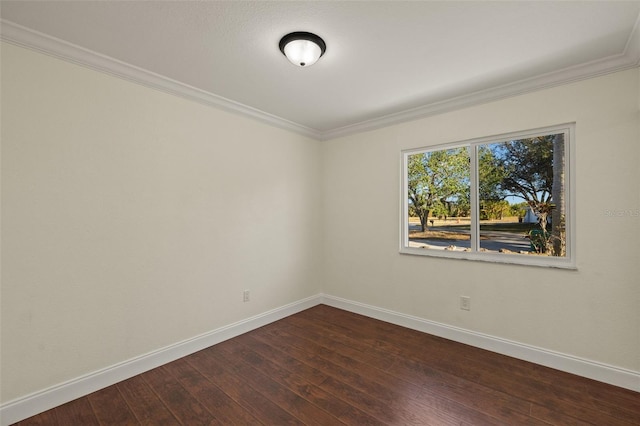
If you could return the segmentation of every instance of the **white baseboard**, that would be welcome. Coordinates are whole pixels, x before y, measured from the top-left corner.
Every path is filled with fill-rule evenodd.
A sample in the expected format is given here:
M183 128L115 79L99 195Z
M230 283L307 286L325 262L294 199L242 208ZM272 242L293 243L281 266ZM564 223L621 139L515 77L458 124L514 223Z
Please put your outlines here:
M512 357L613 385L635 391L640 393L640 372L633 371L561 353L516 342L424 319L329 295L323 295L322 303L334 307L426 333Z
M640 373L500 338L452 326L325 294L319 294L269 311L209 332L103 369L6 403L0 406L0 425L6 426L91 393L98 390L211 346L322 303L331 306L437 336L570 373L640 392Z
M322 303L322 295L316 295L223 327L120 363L3 404L0 408L0 425L6 426L68 402L180 358L273 322Z

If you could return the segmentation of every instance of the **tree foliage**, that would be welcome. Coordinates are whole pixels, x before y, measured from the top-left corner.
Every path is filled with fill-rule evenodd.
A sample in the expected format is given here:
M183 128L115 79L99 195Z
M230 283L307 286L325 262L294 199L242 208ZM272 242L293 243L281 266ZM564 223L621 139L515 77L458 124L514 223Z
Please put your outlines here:
M565 256L564 167L564 135L561 133L481 145L477 146L477 158L479 213L481 219L502 219L503 215L515 214L524 216L523 205L509 206L508 197L520 197L539 219L541 235L547 242L543 249L555 256ZM466 147L415 154L408 157L408 198L410 215L419 217L422 233L426 230L430 216L455 216L468 215L471 203L469 152ZM553 216L551 233L547 229L548 217Z
M483 145L478 148L478 159L479 197L481 201L493 201L495 202L504 200L505 196L505 190L502 184L506 176L505 164L497 157L491 145Z
M555 256L565 256L565 250L564 209L565 203L564 196L564 134L553 134L537 137L509 141L499 145L499 155L501 165L504 169L505 175L501 185L506 194L523 198L538 218L543 236L547 242L543 250ZM549 216L552 215L552 231L548 232L547 225Z
M507 195L516 196L525 200L539 220L542 228L546 231L547 218L551 212L552 208L551 200L553 177L553 135L508 141L499 145L500 159L505 175L501 186Z
M420 220L422 233L426 230L429 216L433 210L447 211L446 207L451 203L469 192L469 156L466 148L456 148L458 149L441 150L411 155L408 159L408 194L410 209Z
M501 161L496 155L491 145L483 145L478 148L478 181L480 212L480 219L484 220L491 219L502 219L503 215L508 212L509 203L505 200L505 191L502 184L506 176L505 168Z
M528 205L525 201L520 203L510 205L510 215L522 218L525 216Z

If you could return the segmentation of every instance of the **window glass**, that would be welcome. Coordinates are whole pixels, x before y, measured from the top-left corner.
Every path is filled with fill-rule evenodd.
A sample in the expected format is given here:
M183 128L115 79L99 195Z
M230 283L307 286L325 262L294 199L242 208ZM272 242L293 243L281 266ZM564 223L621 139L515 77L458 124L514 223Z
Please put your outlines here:
M573 126L569 125L491 138L484 138L454 145L413 150L403 153L403 236L401 251L406 253L570 267L574 264L569 236L570 186L569 178L568 145Z

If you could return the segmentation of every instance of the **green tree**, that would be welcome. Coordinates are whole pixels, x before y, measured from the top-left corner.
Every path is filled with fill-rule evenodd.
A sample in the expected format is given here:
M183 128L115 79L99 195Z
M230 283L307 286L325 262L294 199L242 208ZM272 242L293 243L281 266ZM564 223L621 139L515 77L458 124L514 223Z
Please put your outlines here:
M528 205L525 201L520 203L510 205L510 215L518 217L523 218L526 213L526 208L527 210Z
M498 220L502 219L505 214L509 214L510 209L509 204L506 200L492 200L488 201L480 201L480 219L483 220L498 219Z
M502 201L505 197L505 191L502 184L506 176L506 171L503 162L498 158L494 152L495 148L499 147L499 144L493 144L491 145L483 145L478 148L478 160L479 196L480 200L493 201Z
M542 231L546 233L547 218L553 209L552 200L553 166L553 143L554 135L545 136L515 140L500 144L499 157L501 165L504 169L505 176L502 182L502 188L507 195L516 196L525 200L539 220Z
M478 180L480 216L481 219L501 219L503 215L508 207L508 202L504 201L505 195L505 191L502 184L506 176L505 167L494 152L498 144L478 146Z
M442 209L450 203L460 197L468 197L469 187L469 156L466 148L456 148L458 149L441 150L411 155L408 159L408 198L410 209L420 220L422 233L426 230L429 217L432 211L436 209Z

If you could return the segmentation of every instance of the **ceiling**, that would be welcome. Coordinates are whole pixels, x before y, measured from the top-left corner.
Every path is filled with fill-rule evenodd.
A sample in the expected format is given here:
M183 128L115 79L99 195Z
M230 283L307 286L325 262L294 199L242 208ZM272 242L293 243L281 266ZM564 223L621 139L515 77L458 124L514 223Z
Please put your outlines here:
M640 59L640 1L547 1L469 2L447 1L303 1L1 1L0 7L2 39L156 88L248 115L322 140L495 99L637 66ZM327 45L326 54L310 68L292 66L277 48L281 36L293 31L311 31L322 37Z

